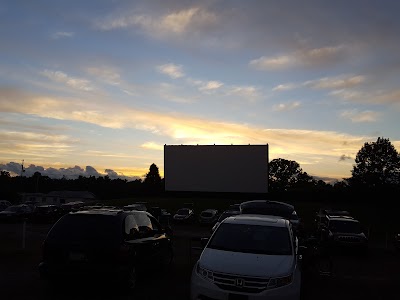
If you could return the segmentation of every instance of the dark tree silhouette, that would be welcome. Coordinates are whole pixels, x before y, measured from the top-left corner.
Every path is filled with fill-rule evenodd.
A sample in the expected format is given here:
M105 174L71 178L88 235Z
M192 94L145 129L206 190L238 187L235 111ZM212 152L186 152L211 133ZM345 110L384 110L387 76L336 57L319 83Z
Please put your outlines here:
M372 190L387 187L387 188L397 186L400 184L400 158L399 154L389 140L379 136L376 142L366 143L364 145L359 151L356 157L352 172L352 177L348 179L351 186L357 188L362 188Z
M272 192L285 192L294 187L296 183L300 180L308 180L308 175L302 171L301 167L296 161L292 161L280 158L274 159L269 163L269 190Z
M155 165L154 163L150 165L149 172L147 173L143 183L144 183L146 190L150 191L151 192L160 192L162 189L162 180L159 174L159 169L156 164Z

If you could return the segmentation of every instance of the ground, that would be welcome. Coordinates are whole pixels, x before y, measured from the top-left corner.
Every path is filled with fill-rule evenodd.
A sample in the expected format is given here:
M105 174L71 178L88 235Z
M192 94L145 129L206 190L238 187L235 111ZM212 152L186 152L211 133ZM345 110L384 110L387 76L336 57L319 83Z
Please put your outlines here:
M198 238L208 236L210 232L209 227L202 227L198 225L174 225L174 246L175 256L170 269L159 273L155 272L148 275L139 282L136 290L131 294L124 293L112 285L102 284L94 282L89 285L72 286L60 284L63 288L53 289L40 279L37 267L41 259L41 245L51 225L26 224L25 245L23 241L23 223L15 224L0 224L0 276L1 298L9 300L14 299L91 299L95 298L108 299L189 299L191 271L200 253ZM365 256L338 254L332 257L333 267L331 276L327 277L314 274L310 277L304 276L302 298L307 300L320 299L394 299L399 298L398 284L400 280L400 254L390 247L381 247L377 245L371 245L369 253Z

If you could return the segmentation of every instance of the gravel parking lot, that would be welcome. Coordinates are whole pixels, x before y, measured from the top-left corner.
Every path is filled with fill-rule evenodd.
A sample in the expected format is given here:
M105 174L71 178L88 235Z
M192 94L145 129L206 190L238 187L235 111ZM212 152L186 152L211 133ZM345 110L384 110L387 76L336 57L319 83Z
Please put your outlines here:
M39 278L37 266L41 258L41 244L51 225L27 224L26 225L25 242L25 248L23 248L23 224L0 224L0 238L1 242L0 257L0 271L1 299L86 299L90 298L113 299L189 299L189 287L191 271L200 253L199 243L196 239L209 235L209 228L196 225L182 225L174 227L174 245L175 255L173 263L170 269L162 272L150 272L139 282L136 290L130 294L126 294L114 286L107 284L107 279L102 283L89 281L76 286L61 282L59 287L55 289L49 286ZM400 283L400 254L390 249L371 248L367 256L362 256L339 254L332 257L333 267L331 276L327 277L316 274L304 277L302 293L304 299L398 299L398 283Z

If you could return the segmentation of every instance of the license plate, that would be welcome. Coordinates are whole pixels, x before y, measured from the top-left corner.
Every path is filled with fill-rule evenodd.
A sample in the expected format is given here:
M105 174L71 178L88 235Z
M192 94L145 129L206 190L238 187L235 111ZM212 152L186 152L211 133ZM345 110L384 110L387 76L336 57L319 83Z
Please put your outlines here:
M229 300L248 300L248 296L247 295L235 294L229 294L228 299Z
M83 253L77 252L70 252L69 255L69 260L72 261L85 261L86 259L85 255Z

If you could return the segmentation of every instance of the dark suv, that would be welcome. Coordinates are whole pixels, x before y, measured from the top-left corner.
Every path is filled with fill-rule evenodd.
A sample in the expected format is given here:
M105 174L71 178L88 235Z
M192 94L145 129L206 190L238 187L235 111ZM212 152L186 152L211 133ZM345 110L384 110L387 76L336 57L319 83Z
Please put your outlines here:
M132 290L135 286L138 277L144 269L151 270L167 266L171 263L173 255L172 242L168 230L164 230L153 216L146 212L140 211L125 211L117 209L92 209L68 213L58 220L49 232L43 244L43 261L38 265L41 277L56 282L61 277L66 279L71 278L89 278L113 280Z
M340 213L337 211L333 212L329 212L321 218L317 228L317 235L322 243L324 245L333 250L354 250L361 253L366 253L368 249L368 239L362 229L362 227L359 221L346 213Z
M301 223L296 211L293 205L283 202L268 200L250 200L240 204L240 214L255 214L268 215L279 216L289 220L293 228L296 232L300 232L302 228L301 227Z

